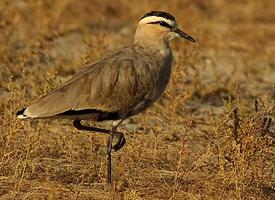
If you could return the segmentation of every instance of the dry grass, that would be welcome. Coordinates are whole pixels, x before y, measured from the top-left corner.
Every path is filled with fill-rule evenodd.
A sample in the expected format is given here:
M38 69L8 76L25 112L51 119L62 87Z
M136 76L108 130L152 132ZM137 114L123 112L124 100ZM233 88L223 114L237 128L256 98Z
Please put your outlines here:
M275 74L275 12L275 5L272 0L256 1L243 0L239 1L212 0L203 2L199 0L143 1L133 1L119 0L115 3L110 0L63 1L45 0L1 0L0 5L0 160L0 191L1 199L258 199L275 199L274 152L274 122ZM114 176L116 190L109 193L104 191L106 162L105 157L105 136L75 130L69 121L21 121L16 119L14 113L20 108L69 78L83 64L91 62L114 49L131 42L138 19L146 12L155 9L165 10L174 14L185 31L194 36L198 41L197 46L184 41L172 43L175 60L172 79L167 90L159 102L146 112L130 119L120 129L126 133L127 145L120 151L113 154L114 164ZM103 127L109 127L107 122Z

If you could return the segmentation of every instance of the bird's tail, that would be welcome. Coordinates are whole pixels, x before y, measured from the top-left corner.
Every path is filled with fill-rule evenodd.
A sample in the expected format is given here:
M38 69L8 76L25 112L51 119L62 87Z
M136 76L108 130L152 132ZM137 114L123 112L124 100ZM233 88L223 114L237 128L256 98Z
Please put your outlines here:
M25 114L24 113L26 109L27 108L24 108L20 110L16 113L17 118L22 119L24 119L31 118Z

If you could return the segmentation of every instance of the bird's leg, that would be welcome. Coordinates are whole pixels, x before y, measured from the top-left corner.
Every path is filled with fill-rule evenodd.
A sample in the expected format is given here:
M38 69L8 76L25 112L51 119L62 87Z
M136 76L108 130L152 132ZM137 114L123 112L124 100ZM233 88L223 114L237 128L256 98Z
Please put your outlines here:
M111 133L108 138L107 143L107 182L108 186L110 186L112 181L112 161L111 157L112 149L113 148L115 148L117 144L122 142L122 146L124 145L125 141L125 137L124 140L120 138L120 141L113 147L112 146L113 139L115 135L117 127L121 124L123 120L113 121L113 126L111 132Z
M92 131L100 133L111 134L111 133L116 137L118 138L118 142L111 148L117 151L123 147L126 141L123 133L122 132L114 131L112 129L112 131L95 127L85 126L81 124L81 120L76 119L76 120L73 121L73 126L79 130Z
M76 120L73 121L73 126L79 130L92 131L98 132L101 133L109 134L109 136L107 142L107 179L108 187L110 187L112 180L112 164L111 153L113 148L116 152L117 151L123 147L126 141L123 133L121 132L116 131L117 127L121 124L123 120L120 120L114 121L113 126L111 131L109 130L99 128L95 127L85 126L81 124L81 120L76 119ZM113 146L112 144L114 137L116 137L118 138L118 142Z

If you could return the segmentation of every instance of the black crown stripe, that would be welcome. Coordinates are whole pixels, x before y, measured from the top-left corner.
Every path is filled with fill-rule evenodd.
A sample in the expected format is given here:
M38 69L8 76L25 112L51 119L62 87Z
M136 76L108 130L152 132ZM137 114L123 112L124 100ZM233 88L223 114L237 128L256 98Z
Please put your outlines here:
M175 17L172 15L166 12L160 11L152 11L144 15L141 19L145 18L146 17L153 16L162 17L169 20L175 21Z

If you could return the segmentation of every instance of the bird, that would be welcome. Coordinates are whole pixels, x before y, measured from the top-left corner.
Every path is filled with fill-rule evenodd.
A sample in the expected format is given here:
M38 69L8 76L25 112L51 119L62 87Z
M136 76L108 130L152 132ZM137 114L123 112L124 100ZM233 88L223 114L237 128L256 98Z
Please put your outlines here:
M107 175L106 179L109 186L112 182L112 150L116 151L122 148L126 141L123 133L116 130L125 119L144 111L152 105L159 98L166 88L170 78L173 58L170 42L176 38L184 38L191 42L197 42L191 36L180 29L174 16L168 12L156 10L148 12L139 20L132 44L121 48L113 52L99 60L85 66L69 80L36 100L26 107L16 113L18 119L46 119L67 118L73 120L73 126L80 130L92 131L101 133L108 134L107 145ZM89 120L97 122L112 120L113 122L111 130L108 130L90 126L85 126L81 124L81 120ZM118 137L118 142L113 145L113 139Z

